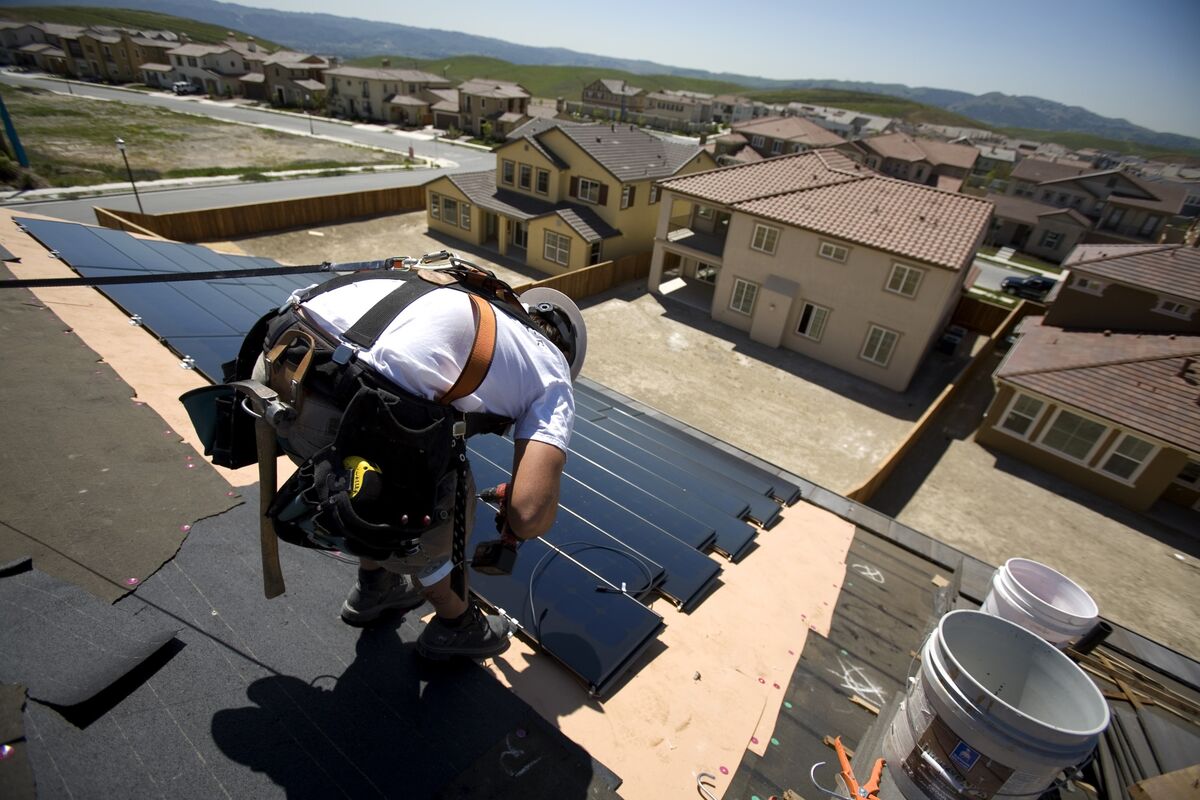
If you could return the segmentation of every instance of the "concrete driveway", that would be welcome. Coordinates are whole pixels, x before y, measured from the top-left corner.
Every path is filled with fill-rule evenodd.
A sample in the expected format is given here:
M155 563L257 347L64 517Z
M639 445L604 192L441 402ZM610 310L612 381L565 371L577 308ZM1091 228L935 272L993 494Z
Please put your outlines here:
M1131 511L1025 463L975 444L972 436L993 394L991 375L998 357L980 373L965 395L919 445L870 505L910 526L989 563L999 564L1016 555L1045 563L1071 577L1091 593L1106 617L1195 658L1200 656L1200 627L1195 608L1200 582L1200 540L1149 516ZM1200 515L1192 514L1195 530L1200 530Z

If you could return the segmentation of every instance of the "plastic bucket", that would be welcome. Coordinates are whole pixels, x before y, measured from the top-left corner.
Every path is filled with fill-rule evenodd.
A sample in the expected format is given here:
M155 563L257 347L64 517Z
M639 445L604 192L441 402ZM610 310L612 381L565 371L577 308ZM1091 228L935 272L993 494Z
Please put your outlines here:
M907 800L983 800L1004 795L1038 794L1050 786L1062 769L1084 762L1109 722L1109 708L1100 691L1075 663L1044 640L1014 623L976 611L953 611L943 617L922 648L920 671L887 728L883 749L890 775Z
M1025 558L1011 558L993 574L990 590L980 611L1014 622L1060 648L1073 644L1096 625L1099 613L1097 605L1087 592L1070 579L1046 565Z

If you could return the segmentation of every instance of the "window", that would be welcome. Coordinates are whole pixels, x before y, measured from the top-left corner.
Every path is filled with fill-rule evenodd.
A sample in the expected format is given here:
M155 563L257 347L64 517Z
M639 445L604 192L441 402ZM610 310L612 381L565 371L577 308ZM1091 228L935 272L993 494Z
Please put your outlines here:
M829 309L821 306L806 302L802 308L797 329L797 334L818 341L822 338L823 333L829 313Z
M408 84L408 95L415 95L417 91L417 85L412 83Z
M590 244L589 253L588 265L594 265L600 263L602 252L602 240L598 240Z
M765 141L763 135L753 135L751 142L752 147L756 148L760 148L764 146Z
M441 196L435 193L430 193L429 210L431 218L436 219L440 219L441 203Z
M1151 236L1157 227L1161 219L1162 218L1155 216L1148 216L1142 226L1139 232L1139 236L1147 237Z
M549 194L549 183L550 175L548 170L538 169L536 175L535 192L542 194Z
M569 267L570 259L570 239L566 236L550 231L545 231L544 248L544 258L548 261Z
M1028 435L1034 422L1040 414L1044 405L1042 401L1019 393L1011 404L1007 413L999 425L1006 430L1024 437Z
M659 187L656 185L651 185L649 192L649 204L652 205L659 203Z
M1106 228L1116 228L1120 223L1124 214L1124 209L1120 208L1115 208L1110 210L1107 218L1104 224Z
M1126 481L1132 481L1140 472L1149 457L1155 449L1153 445L1130 434L1125 434L1100 467L1103 471Z
M622 187L621 209L626 209L634 205L636 193L636 187L632 185L626 185Z
M1190 487L1200 489L1200 462L1193 461L1189 461L1175 478L1173 482Z
M754 230L751 245L751 249L769 254L774 255L778 241L779 229L769 226L761 224L756 224Z
M710 220L714 217L714 210L710 207L700 205L696 207L696 216L701 219Z
M579 178L578 183L578 199L591 203L600 203L600 190L601 184L595 181L584 178Z
M1095 279L1078 276L1073 279L1071 284L1072 288L1098 296L1103 294L1105 283Z
M737 278L735 281L730 303L730 309L745 315L752 315L754 303L759 285Z
M196 67L198 66L196 58L192 57L187 57L188 65L192 67Z
M518 172L519 177L518 182L519 187L526 190L530 190L532 183L532 167L527 164L520 164Z
M1044 232L1039 246L1049 249L1054 250L1058 249L1062 239L1062 233L1048 230Z
M457 226L458 222L458 204L456 200L448 197L443 197L443 211L442 220L448 224Z
M700 281L711 285L715 285L720 267L703 262L697 262L695 273L696 279Z
M887 366L899 337L899 333L871 324L860 356L865 359L881 366Z
M470 230L471 226L471 208L470 204L462 203L460 209L460 225L465 230Z
M898 263L894 263L886 288L889 291L911 298L916 296L923 274L922 270Z
M513 161L509 160L502 160L502 174L501 179L502 183L512 186L514 182L515 166Z
M827 242L821 242L818 253L820 257L836 261L841 263L845 263L848 257L849 250L847 247Z
M782 153L784 143L780 140L774 140L772 143L771 150L772 154L778 154Z
M1163 298L1159 298L1157 305L1152 309L1156 312L1185 319L1190 319L1192 312L1192 308L1185 304Z
M1106 426L1065 410L1060 410L1041 439L1043 445L1077 461L1086 461L1105 432Z

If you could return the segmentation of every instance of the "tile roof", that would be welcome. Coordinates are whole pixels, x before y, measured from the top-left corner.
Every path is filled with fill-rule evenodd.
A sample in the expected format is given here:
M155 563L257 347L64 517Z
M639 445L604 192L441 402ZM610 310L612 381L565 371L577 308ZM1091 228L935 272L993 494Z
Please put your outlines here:
M758 119L735 123L732 127L733 132L746 136L761 135L766 137L804 144L813 147L839 144L845 142L841 137L809 120L801 117L766 117Z
M621 235L621 231L612 227L589 207L567 203L555 204L516 192L497 188L494 169L477 172L454 174L446 177L474 203L480 207L526 221L552 214L557 215L589 243Z
M135 44L145 47L155 47L171 49L178 46L178 42L144 37L131 37L130 41Z
M460 84L458 88L460 93L483 97L505 99L516 99L529 98L531 95L517 83L482 79L471 79Z
M1095 250L1085 250L1082 258L1076 258L1074 251L1063 266L1070 265L1073 272L1083 272L1116 282L1195 301L1200 301L1200 250L1183 245L1133 246L1128 250L1119 250L1113 245L1091 245Z
M408 95L394 94L385 98L384 103L387 104L412 107L427 107L429 104L426 100Z
M551 128L581 124L573 121L557 119L553 117L534 117L508 134L507 139L511 140L528 137L533 137Z
M903 133L892 133L861 140L859 144L883 157L912 162L924 160L935 166L942 165L970 168L978 158L979 152L974 146L953 144L932 139L913 137Z
M618 95L635 96L643 92L643 89L629 85L624 80L612 79L601 79L600 81L609 92Z
M1110 257L1157 250L1164 246L1159 244L1124 244L1102 243L1082 243L1077 245L1062 262L1062 266L1065 268L1075 263Z
M1183 185L1163 183L1153 183L1128 176L1136 184L1148 193L1156 196L1155 199L1128 197L1117 194L1110 195L1108 202L1162 212L1167 214L1176 215L1181 213L1187 194L1187 189Z
M311 79L299 79L294 81L297 86L312 91L324 91L327 87L323 82Z
M176 47L168 52L173 55L193 57L216 54L232 51L232 48L224 45L209 45L192 43Z
M743 212L958 271L969 263L978 241L992 216L992 205L981 198L952 193L878 175L836 151L820 150L694 174L662 182L663 188L719 203Z
M170 72L174 68L170 65L151 62L149 63L141 64L139 67L140 70L145 70L153 72ZM246 80L250 75L243 76L238 80Z
M994 193L988 193L985 198L995 206L995 213L997 217L1014 220L1036 226L1042 217L1053 215L1062 215L1084 228L1090 228L1092 224L1090 220L1075 209L1065 209L1038 202L1028 198Z
M1046 181L1074 178L1086 173L1096 171L1089 166L1081 166L1073 164L1066 164L1032 158L1026 158L1018 163L1009 176L1013 179L1040 183Z
M262 73L251 72L239 77L238 80L243 83L265 83L266 76ZM144 69L148 65L143 65ZM323 83L320 87L324 88Z
M23 52L53 56L54 55L65 55L62 50L48 43L30 43L19 48L19 52Z
M416 70L404 69L379 68L339 67L327 70L324 74L337 76L376 80L418 83L426 83L443 87L449 87L450 82L441 76Z
M702 151L698 145L689 145L661 139L630 125L561 125L556 127L618 179L624 181L648 178L660 178L672 175ZM547 130L536 137L540 140L546 137Z
M523 119L526 116L518 112L507 112L498 116L498 120L507 123L516 123Z
M83 33L86 29L80 26L43 22L32 23L30 24L49 34L58 36L73 37Z
M1176 446L1193 454L1200 454L1200 389L1185 376L1185 366L1200 356L1200 336L1088 332L1070 331L1044 325L1041 316L1024 320L1018 330L1022 334L997 371L996 377Z

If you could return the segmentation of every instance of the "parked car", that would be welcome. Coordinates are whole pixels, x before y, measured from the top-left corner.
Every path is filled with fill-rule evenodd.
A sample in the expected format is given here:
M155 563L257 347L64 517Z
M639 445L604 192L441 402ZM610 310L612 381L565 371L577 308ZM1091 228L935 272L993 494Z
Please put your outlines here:
M202 91L201 87L195 85L188 81L177 81L172 86L172 90L175 94L180 95L200 94Z
M1001 283L1001 290L1005 293L1019 297L1039 301L1043 300L1052 288L1057 284L1053 278L1038 275L1021 277L1011 276L1003 279Z

